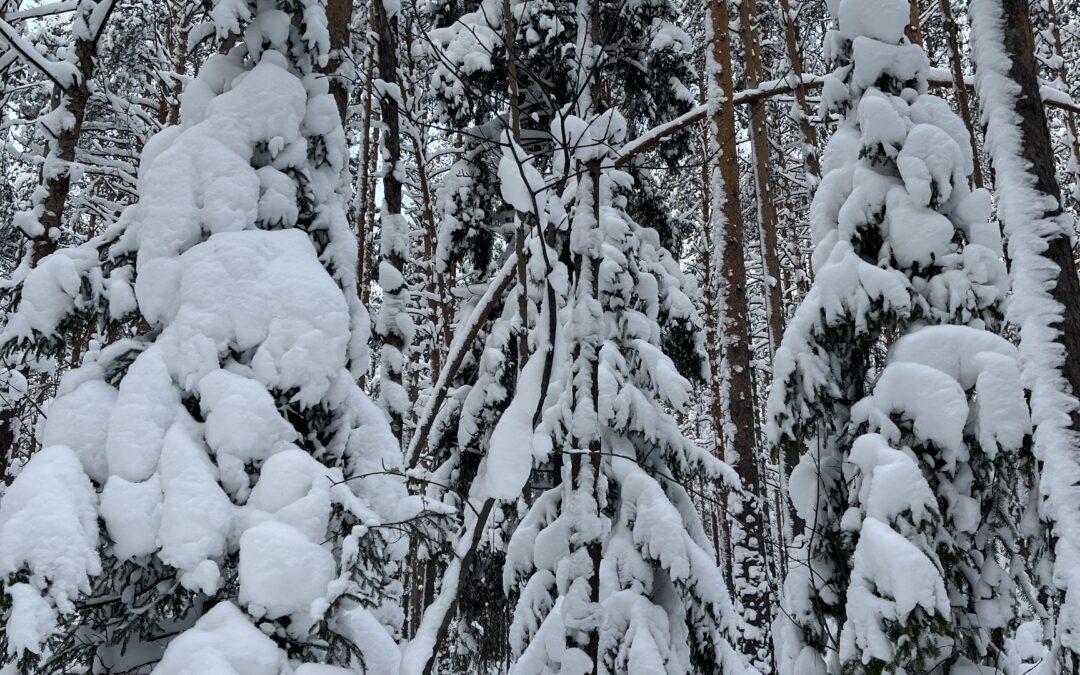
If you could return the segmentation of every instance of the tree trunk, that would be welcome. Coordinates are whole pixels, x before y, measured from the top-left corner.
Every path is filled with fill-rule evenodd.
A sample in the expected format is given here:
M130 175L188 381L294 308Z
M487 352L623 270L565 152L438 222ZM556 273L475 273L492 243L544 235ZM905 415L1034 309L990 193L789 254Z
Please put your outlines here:
M1027 164L1027 171L1034 180L1034 188L1039 192L1052 198L1058 206L1044 213L1044 218L1056 218L1062 214L1060 189L1056 177L1052 139L1049 132L1045 109L1042 104L1034 54L1034 44L1026 0L1000 0L1007 19L1003 27L1005 49L1012 63L1009 75L1021 88L1021 94L1016 100L1016 112L1019 118L1019 128L1023 139L1022 148L1023 158ZM1062 321L1055 327L1059 329L1058 340L1065 352L1064 374L1074 395L1080 393L1080 292L1080 282L1073 259L1068 233L1063 231L1047 242L1047 248L1044 254L1059 270L1057 282L1051 292L1053 299L1061 305L1064 311ZM1080 434L1080 412L1072 411L1072 430Z
M722 335L726 367L721 399L729 411L726 439L729 461L742 480L743 493L732 499L732 553L736 584L734 590L739 609L752 630L742 637L742 651L750 656L755 666L767 669L771 661L767 627L771 619L769 588L763 576L765 568L765 526L757 503L761 482L755 455L755 420L749 344L749 323L746 288L746 272L743 249L743 226L739 202L739 169L737 161L731 49L727 0L709 0L711 31L709 53L713 81L709 82L709 102L712 125L714 164L711 183L712 197L711 218L719 249L714 254L723 260L723 272L718 299L720 311L719 327Z
M366 290L370 283L370 230L368 220L369 213L373 212L371 189L373 183L371 166L373 157L372 149L372 114L374 67L376 57L373 46L369 45L365 61L365 78L361 129L362 137L359 151L357 185L355 200L355 220L357 231L358 248L357 263L357 293L363 303L367 302Z
M709 414L713 440L713 453L720 461L725 461L724 427L726 422L724 403L722 364L722 335L718 326L719 312L717 295L718 285L718 262L713 256L714 244L720 233L714 232L711 214L711 162L702 162L701 169L702 234L701 256L704 311L705 343L709 372ZM726 585L729 589L733 588L730 545L730 530L728 521L727 490L720 493L720 505L710 504L709 511L716 563L723 573ZM704 104L707 94L706 69L702 68L700 96ZM708 157L711 143L708 137L710 130L706 128L702 151L704 157Z
M170 14L173 24L172 28L178 32L172 53L174 57L174 80L172 90L172 97L167 120L168 124L173 125L179 124L180 118L180 100L183 89L183 82L179 76L186 74L189 56L188 49L188 41L192 25L193 9L190 4L182 1L172 3Z
M953 89L956 96L961 116L968 129L973 158L974 167L972 176L975 187L983 187L983 180L980 156L967 88L964 84L962 60L959 44L957 26L953 17L950 0L939 0L942 16L942 21L948 49L953 82Z
M344 64L352 62L349 56L351 49L351 26L353 6L352 0L327 0L325 10L330 41L330 53L326 65L318 70L329 78L329 90L335 100L343 126L346 122L349 97L349 80L339 72Z
M1054 568L1055 589L1063 593L1056 638L1061 647L1056 672L1080 673L1080 637L1075 630L1080 608L1080 578L1075 561L1080 552L1080 516L1075 508L1078 487L1071 478L1080 468L1077 456L1077 440L1080 436L1080 413L1075 398L1080 392L1080 282L1071 251L1072 217L1063 214L1054 163L1053 148L1040 88L1027 0L978 0L970 10L978 92L990 143L989 147L1002 220L1009 244L1006 254L1010 259L1014 294L1010 310L1020 329L1020 349L1025 377L1032 383L1032 416L1036 425L1034 448L1044 467L1042 485L1057 557ZM1007 70L997 65L1002 55L1006 58Z
M921 13L918 0L909 0L909 24L907 28L908 37L913 43L923 45L923 37L921 25Z
M802 57L798 42L798 28L789 0L779 0L783 18L786 54L792 71L793 91L798 109L798 124L804 145L802 152L805 170L807 174L807 191L812 196L821 178L821 172L818 152L816 131L810 120L811 110L807 100L806 89L803 79L804 71Z
M97 43L114 5L113 0L104 0L107 4L105 16L100 18L99 30L81 38L74 39L72 45L79 77L67 87L54 87L52 110L65 109L68 114L60 127L48 130L53 136L44 162L48 170L43 172L41 186L44 190L40 196L35 196L35 209L39 209L38 228L30 233L31 265L36 266L42 259L56 250L61 236L61 227L64 210L71 186L71 171L90 95L88 83L93 74ZM100 3L83 2L79 6L77 19L90 24Z
M404 169L402 159L399 103L402 95L398 74L398 17L388 15L383 0L375 0L373 4L375 25L379 39L378 52L379 98L382 116L383 195L380 221L381 233L379 282L383 292L383 305L376 325L383 339L381 362L380 401L387 412L394 437L401 443L404 437L404 415L409 410L408 393L403 386L405 355L411 333L408 311L409 291L405 278L405 267L408 250L408 228L402 212Z
M1069 76L1067 62L1064 58L1063 43L1054 0L1047 0L1047 12L1056 54L1062 57L1061 64L1056 74L1068 93ZM1064 114L1066 129L1070 142L1074 190L1080 190L1080 136L1078 138L1076 118L1073 111L1067 110Z
M769 165L770 147L766 101L762 99L749 103L750 135L753 157L761 253L765 273L763 294L767 320L769 354L774 355L782 337L784 328L780 264L778 254L779 248L777 234L778 222L777 211L773 197ZM757 27L756 0L742 0L739 4L739 26L743 50L746 84L747 88L756 88L763 80L761 55Z

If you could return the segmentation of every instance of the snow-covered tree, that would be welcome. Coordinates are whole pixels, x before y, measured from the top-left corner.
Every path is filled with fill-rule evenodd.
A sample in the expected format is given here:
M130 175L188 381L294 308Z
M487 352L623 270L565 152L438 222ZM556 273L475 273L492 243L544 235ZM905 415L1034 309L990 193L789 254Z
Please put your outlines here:
M4 496L0 512L0 568L5 588L3 650L24 671L143 667L160 659L157 674L231 671L289 673L301 661L386 673L397 667L394 636L400 622L398 565L408 541L402 534L423 507L392 474L402 458L383 414L355 384L367 361L368 318L355 293L356 244L347 221L348 155L337 106L316 66L325 64L329 47L324 10L319 2L218 0L210 13L219 39L232 49L209 58L183 92L179 125L159 132L141 153L137 200L101 240L46 255L26 276L21 301L8 325L49 335L72 312L88 308L116 317L138 315L143 328L131 337L95 339L81 366L65 374L44 426L42 446Z
M970 14L977 90L998 200L998 212L1008 243L1012 296L1007 317L1018 329L1025 385L1030 387L1035 454L1043 465L1040 514L1052 523L1054 569L1042 578L1040 598L1060 607L1054 632L1054 672L1077 672L1080 666L1080 503L1078 448L1080 441L1080 305L1076 300L1080 283L1073 257L1074 215L1064 210L1061 190L1054 172L1052 142L1042 101L1027 4L982 0L971 5ZM1041 549L1048 559L1052 551Z
M816 280L792 320L778 354L769 405L769 438L780 450L793 447L803 454L788 481L791 499L806 527L789 564L777 634L780 672L928 672L967 660L996 665L1019 610L1013 580L1027 581L1016 524L1034 481L1034 464L1026 450L1030 424L1014 346L997 335L1007 284L1000 234L990 219L990 194L967 184L973 167L967 128L945 101L927 93L928 60L922 48L904 37L908 3L843 0L830 7L838 25L826 38L835 69L825 80L823 108L843 116L822 157L823 177L811 207Z
M689 399L690 386L659 347L659 318L685 315L693 310L684 293L682 276L652 230L640 226L625 213L625 191L633 188L629 176L611 167L607 147L619 144L626 125L615 110L590 119L569 116L562 125L578 169L565 190L575 264L571 297L559 323L563 336L556 342L554 373L541 423L533 435L534 450L542 459L561 454L561 482L538 497L510 541L505 579L521 589L511 635L518 673L589 672L595 659L601 672L742 672L741 661L729 644L738 620L685 486L692 476L733 481L728 470L708 452L684 438L668 409L681 409Z
M432 96L438 121L463 130L461 148L438 188L439 235L437 264L483 284L463 288L462 324L447 357L446 382L436 383L438 397L423 415L408 456L431 467L436 483L449 482L467 501L463 506L462 551L486 525L495 498L526 511L536 490L532 486L533 455L517 438L532 431L555 401L547 383L566 389L569 370L555 370L555 350L566 344L562 334L572 332L589 344L581 349L582 368L595 372L601 336L588 333L594 322L579 325L569 318L580 315L564 307L574 293L596 294L572 284L591 277L580 270L571 213L589 213L591 182L578 180L587 163L575 154L579 144L623 142L627 128L609 138L563 127L569 114L579 126L609 104L597 100L604 97L625 101L632 113L624 126L671 117L689 105L688 37L672 25L676 7L667 3L641 4L628 14L615 5L599 3L596 10L621 28L606 39L602 95L582 91L595 79L580 72L587 12L572 2L546 7L525 3L482 2L464 9L449 3L432 8L438 27L428 32L434 65ZM438 625L452 608L461 570L472 557L458 552L443 577L440 597L423 621ZM656 347L668 335L696 324L689 301L659 310ZM658 192L622 187L620 210L666 215ZM570 465L562 450L536 458L538 472L559 484ZM406 663L425 658L438 641L424 628L406 651ZM684 283L673 259L665 252L666 266ZM576 396L593 398L584 379ZM489 318L471 324L481 307ZM580 436L577 442L588 450L591 436ZM510 93L509 106L497 98L502 91ZM654 223L671 234L663 216Z

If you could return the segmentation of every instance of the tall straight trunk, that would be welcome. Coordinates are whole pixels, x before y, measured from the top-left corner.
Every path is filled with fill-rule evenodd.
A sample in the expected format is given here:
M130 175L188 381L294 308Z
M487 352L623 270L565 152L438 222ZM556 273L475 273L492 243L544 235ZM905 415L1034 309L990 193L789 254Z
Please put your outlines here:
M1026 0L1001 0L1004 16L1008 17L1003 28L1005 50L1011 62L1010 77L1020 87L1021 95L1015 99L1015 109L1022 138L1022 156L1036 191L1051 198L1055 206L1047 208L1041 217L1052 220L1062 215L1061 194L1056 175L1052 140L1042 99L1034 54L1034 42ZM1063 373L1074 394L1080 394L1080 282L1073 259L1068 230L1063 228L1057 235L1047 240L1044 255L1058 270L1056 282L1050 294L1064 309L1061 322L1055 326L1058 330L1057 341L1064 349L1065 359ZM1080 434L1080 411L1073 410L1072 430Z
M1071 250L1072 218L1063 212L1054 163L1053 148L1040 88L1027 0L974 0L969 12L977 88L998 198L998 208L1007 238L1013 294L1008 316L1020 329L1020 350L1025 378L1030 384L1035 453L1042 462L1041 491L1046 497L1043 506L1052 524L1055 555L1053 582L1064 597L1059 611L1057 631L1058 662L1054 672L1080 673L1080 525L1080 491L1075 478L1080 472L1080 410L1075 399L1080 390L1080 283Z
M361 127L362 138L359 151L357 185L354 210L358 244L357 267L357 292L362 302L367 303L367 289L370 283L370 232L368 217L374 208L371 190L373 186L371 165L373 157L371 150L373 142L372 125L372 112L375 54L374 47L369 45L365 59L363 103ZM373 145L379 146L376 138Z
M784 328L781 280L777 238L778 218L774 200L769 167L770 153L770 142L768 134L768 113L765 99L758 99L749 103L750 133L754 170L761 252L764 269L764 295L768 332L768 346L770 355L774 355L782 337ZM747 88L756 88L763 80L763 70L757 24L756 0L740 0L739 5L739 17L740 37L742 41L746 83Z
M1062 57L1056 74L1068 93L1069 71L1064 55L1061 32L1054 0L1047 0L1047 10L1051 33L1056 54ZM1072 165L1071 172L1073 176L1074 190L1080 190L1080 137L1078 133L1075 115L1072 110L1065 110L1064 115L1066 130L1070 141L1071 161Z
M579 215L571 225L570 251L574 269L569 313L576 318L569 332L571 346L570 405L574 421L569 436L569 480L562 483L564 512L567 504L574 504L569 527L570 538L569 559L573 561L566 580L567 593L581 594L587 591L587 598L577 598L583 610L586 602L599 614L602 543L601 532L590 527L582 528L578 521L588 523L602 517L600 499L600 476L602 469L599 398L599 361L604 319L600 296L602 189L602 163L598 158L579 163L578 200L591 200L591 216ZM579 118L589 119L598 111L597 101L604 93L599 49L603 46L597 0L578 0L576 8L578 64L581 80L575 106ZM591 663L590 673L599 675L600 624L596 621L587 621L566 631L565 648L582 650Z
M398 72L398 15L388 15L385 0L374 0L373 5L376 31L379 39L378 50L379 99L382 116L383 193L380 220L381 229L379 282L383 293L383 304L376 325L383 339L381 362L380 400L390 419L391 430L400 445L404 437L404 417L409 408L409 396L403 385L405 355L412 333L408 312L409 291L405 278L405 268L409 245L407 224L402 213L403 183L405 179L402 158L400 104L402 97Z
M766 317L767 345L771 362L782 339L785 324L783 309L783 274L779 259L780 247L778 237L779 220L773 192L770 171L770 157L771 145L769 136L767 99L758 99L749 103L750 135L756 192L760 252L763 268L763 297ZM759 25L755 0L742 0L739 4L739 29L744 62L746 85L748 89L756 88L764 79ZM762 508L757 520L765 522L764 533L771 519L762 517L771 503L764 480L760 480L754 486L756 503ZM785 510L794 513L794 509L782 509L776 513L782 540L785 530ZM778 507L781 498L778 492L775 496ZM778 462L778 467L783 471L784 462Z
M377 181L370 178L375 176L378 169L379 152L370 152L368 159L367 177L367 196L365 200L365 230L366 237L362 240L360 255L362 256L366 282L360 290L360 299L365 306L369 306L375 254L373 240L375 225L375 204ZM380 125L372 124L370 148L380 148L382 130ZM378 112L373 110L373 116Z
M983 187L983 180L981 162L967 86L964 83L964 74L958 36L958 29L951 10L951 0L939 0L942 16L942 21L948 49L953 82L953 89L956 96L961 117L968 129L974 164L972 178L975 187Z
M170 37L176 32L175 42L171 51L174 61L174 75L181 76L186 74L189 59L188 46L190 31L192 27L193 9L190 4L181 0L170 4L170 21L172 25L169 33ZM180 118L180 100L183 89L183 80L179 77L174 77L171 102L168 113L167 122L171 125L179 124Z
M726 369L723 374L721 399L727 407L729 424L725 425L729 461L740 477L744 491L732 500L732 551L736 598L741 612L750 628L742 637L742 650L759 669L768 667L771 661L767 627L771 618L769 587L764 577L766 530L757 499L762 482L756 459L756 438L744 253L743 225L739 203L739 170L736 151L736 130L733 97L732 55L727 0L710 0L708 7L711 32L707 67L712 78L709 84L709 109L713 134L712 204L709 212L719 248L714 254L724 262L718 302Z
M798 108L798 125L803 143L802 153L807 180L807 191L812 196L821 178L821 172L818 151L817 133L810 119L811 111L807 98L806 87L803 81L804 69L799 43L798 27L789 0L779 0L783 22L786 54L792 71L794 97Z
M921 24L921 12L918 0L909 0L909 24L907 28L908 36L913 43L923 45L923 36Z
M329 90L335 100L343 125L346 121L349 96L349 78L344 77L340 71L345 64L351 62L349 55L351 51L351 26L353 6L353 0L327 0L325 9L330 42L330 53L325 66L319 70L329 78Z
M419 203L420 216L423 227L423 243L424 261L422 265L425 276L424 293L427 311L430 364L429 380L433 383L438 380L447 343L441 342L440 321L443 315L443 306L449 302L446 291L445 274L439 271L435 258L438 237L434 202L429 173L429 164L427 152L427 136L424 129L415 124L410 124L407 135L411 139L416 175L415 185L419 192ZM416 73L417 67L413 56L414 52L413 30L406 30L405 43L409 73ZM411 411L414 424L417 411L414 407ZM403 91L402 98L407 105L408 99Z
M714 243L720 234L713 230L711 190L712 162L703 162L701 166L701 196L703 232L701 255L705 335L709 374L709 415L713 438L713 453L721 462L725 460L724 429L726 422L722 367L723 354L722 343L723 337L718 323L720 319L717 294L719 281L717 277L719 261L714 258ZM720 494L719 509L714 503L709 506L711 531L717 566L723 571L727 588L733 588L730 543L730 530L728 518L727 491ZM703 67L700 91L701 102L705 104L708 89L706 80L708 76ZM702 148L704 158L709 155L711 129L706 128Z
M98 41L114 6L113 0L94 2L83 0L78 6L76 20L89 24L97 22L87 33L73 39L72 46L78 75L69 83L55 85L51 103L52 112L63 110L68 114L54 118L64 121L56 128L50 129L50 138L44 164L50 169L42 174L41 191L34 196L34 207L38 212L36 227L30 233L31 265L36 266L41 259L56 251L60 238L64 210L71 187L72 168L90 96L88 84L93 74ZM104 16L95 17L102 5L105 9Z
M571 482L563 488L569 492L563 503L591 504L596 506L596 513L582 514L585 518L599 517L599 480L602 464L599 424L599 335L579 335L573 353L576 372L573 379L572 409L576 420L579 410L588 410L592 419L596 421L596 427L583 436L577 434L582 430L576 423L571 441L570 470ZM575 303L592 306L596 327L602 326L602 321L599 296L599 272L601 260L594 245L588 253L576 256ZM602 555L602 542L598 532L589 537L577 532L571 545L571 558L575 557L575 550L583 548L591 568L586 572L580 569L574 576L578 577L587 576L590 603L599 606L600 566ZM599 673L599 625L592 625L585 630L584 642L567 633L567 648L580 647L591 660L593 675ZM599 160L591 160L587 167L591 189L594 227L599 228L601 215L601 166ZM581 500L570 495L576 491L587 497Z
M527 258L525 254L526 226L529 214L519 213L515 214L516 227L515 240L515 250L517 254L518 309L520 325L517 344L518 358L517 366L519 373L523 369L529 354L528 341L528 311ZM521 134L518 73L514 45L515 31L513 25L512 9L509 0L503 0L502 4L503 22L503 40L507 64L509 105L511 114L511 130L514 142L520 144Z

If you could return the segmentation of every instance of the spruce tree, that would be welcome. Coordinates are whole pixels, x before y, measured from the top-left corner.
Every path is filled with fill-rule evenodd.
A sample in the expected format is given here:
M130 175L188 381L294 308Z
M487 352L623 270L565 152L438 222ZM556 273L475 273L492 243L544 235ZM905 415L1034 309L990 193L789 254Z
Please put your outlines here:
M356 244L347 221L348 153L335 100L315 68L326 61L329 43L320 3L218 0L211 11L218 40L232 48L208 59L183 93L180 124L157 133L141 154L138 200L104 238L46 255L28 274L14 319L46 335L80 311L100 330L81 367L65 373L43 429L44 449L32 458L6 494L0 511L0 569L5 593L3 651L24 672L52 672L101 664L119 670L158 660L157 673L217 672L231 664L256 663L267 673L288 673L297 662L332 664L385 674L396 667L401 588L395 572L408 541L400 534L422 509L393 474L402 459L384 416L355 384L367 363L368 318L355 293ZM116 317L131 317L141 328L127 338L102 330Z
M842 121L822 156L823 177L811 207L816 280L793 318L777 355L769 406L769 438L777 449L803 455L788 480L791 501L808 528L797 541L784 587L781 617L777 621L778 659L781 673L925 672L963 660L997 666L1018 612L1014 581L1026 582L1026 567L1019 557L1023 535L1008 524L1018 519L1036 479L1028 447L1030 424L1014 346L998 335L1007 283L999 230L990 220L989 193L967 186L973 165L966 127L945 101L927 93L928 60L921 47L904 37L908 3L843 0L830 8L838 20L826 43L834 68L824 83L823 111L841 115Z

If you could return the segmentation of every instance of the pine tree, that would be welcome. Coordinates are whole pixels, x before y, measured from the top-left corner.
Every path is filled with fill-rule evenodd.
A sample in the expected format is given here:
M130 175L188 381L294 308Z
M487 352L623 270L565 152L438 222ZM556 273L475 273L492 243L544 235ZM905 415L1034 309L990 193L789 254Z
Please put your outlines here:
M1018 555L1024 537L1008 524L1017 521L1035 481L1033 461L1027 451L1030 425L1014 347L997 335L1007 286L1000 235L989 219L989 193L967 186L973 167L967 128L942 99L927 94L928 61L921 47L903 36L909 8L905 2L879 3L845 0L833 9L839 24L826 39L835 69L824 83L823 110L844 116L822 157L823 178L811 207L816 281L793 318L777 359L769 407L769 437L780 451L795 449L803 454L788 483L792 502L808 526L790 563L777 630L781 673L826 672L826 653L835 652L827 672L924 672L965 659L996 666L1017 612L1014 581L1026 582L1027 568Z
M321 5L221 0L212 11L219 41L236 46L207 60L183 93L180 125L158 133L142 152L138 202L124 212L109 238L46 255L27 276L16 318L47 336L73 311L89 312L98 327L117 317L137 317L144 327L129 338L99 333L82 366L65 374L44 426L44 446L6 492L0 512L0 567L5 593L3 647L23 672L57 671L99 663L118 670L161 657L158 673L212 672L235 659L254 659L271 672L292 672L290 662L305 661L387 672L396 667L401 588L396 570L408 544L401 534L423 509L393 474L402 459L384 416L354 383L367 364L368 318L355 293L356 246L346 215L348 156L337 103L316 68L326 63L330 44Z

